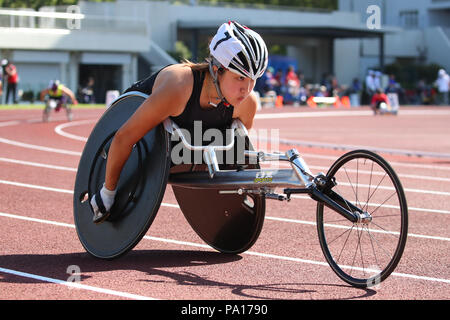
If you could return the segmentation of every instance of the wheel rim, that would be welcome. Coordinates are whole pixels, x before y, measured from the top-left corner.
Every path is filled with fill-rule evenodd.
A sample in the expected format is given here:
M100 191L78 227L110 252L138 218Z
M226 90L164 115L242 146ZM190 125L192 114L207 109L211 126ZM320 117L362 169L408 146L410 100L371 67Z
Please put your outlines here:
M400 259L405 245L407 232L407 207L403 189L399 180L392 168L380 157L373 153L365 151L356 151L343 156L329 169L328 177L335 177L339 184L332 190L340 195L368 214L355 223L350 222L334 211L319 203L317 209L318 229L321 246L327 260L334 271L345 281L356 286L367 287L376 285L385 279L394 270Z

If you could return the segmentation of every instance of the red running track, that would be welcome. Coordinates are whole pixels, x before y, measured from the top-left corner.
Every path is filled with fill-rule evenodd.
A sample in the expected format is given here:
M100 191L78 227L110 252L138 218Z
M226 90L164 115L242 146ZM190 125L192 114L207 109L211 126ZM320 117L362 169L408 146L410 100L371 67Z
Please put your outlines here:
M276 129L281 139L310 142L312 146L322 144L349 145L399 150L399 154L383 154L391 163L402 180L409 206L409 236L403 257L394 273L378 287L365 290L352 287L341 281L326 263L320 248L315 225L315 202L305 198L295 198L288 204L268 200L264 227L258 240L248 252L235 256L223 255L206 246L188 224L178 207L171 188L167 188L160 211L144 239L127 255L112 261L95 260L85 252L78 240L73 223L72 194L78 161L86 138L104 110L74 110L74 121L64 128L64 114L56 115L50 123L40 123L41 110L0 110L0 259L0 299L222 299L445 299L450 298L450 159L446 157L427 157L405 156L400 151L409 150L450 154L450 108L426 107L403 107L398 116L373 116L367 108L347 110L313 110L305 108L290 108L261 110L255 121L256 134L261 134L260 129ZM345 150L320 147L304 147L300 145L298 149L314 172L325 171ZM264 149L264 139L253 143ZM285 150L290 146L280 145L279 150Z

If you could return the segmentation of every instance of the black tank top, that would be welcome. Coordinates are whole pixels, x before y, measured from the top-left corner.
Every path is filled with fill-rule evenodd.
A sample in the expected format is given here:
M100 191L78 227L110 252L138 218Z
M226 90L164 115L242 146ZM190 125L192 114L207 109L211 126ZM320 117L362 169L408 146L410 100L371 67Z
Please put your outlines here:
M192 70L194 81L192 93L183 112L178 116L174 117L170 117L180 128L187 129L192 134L194 131L194 121L201 121L203 132L211 128L223 130L230 126L232 122L232 118L234 107L231 105L225 106L222 102L216 107L205 109L200 106L200 96L204 79L205 79L205 72L196 70ZM162 69L145 79L138 81L124 92L137 91L150 95L151 95L155 79Z

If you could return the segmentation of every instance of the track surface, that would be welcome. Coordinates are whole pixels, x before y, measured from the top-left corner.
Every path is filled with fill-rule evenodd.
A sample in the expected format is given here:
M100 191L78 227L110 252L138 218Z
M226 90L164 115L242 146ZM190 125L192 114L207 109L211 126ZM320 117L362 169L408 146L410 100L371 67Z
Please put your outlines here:
M398 153L382 154L393 165L405 188L409 209L409 236L403 257L394 273L378 287L365 290L353 288L340 280L326 263L320 248L315 225L315 202L304 197L293 199L289 204L267 200L266 220L259 239L249 251L235 256L223 255L206 246L188 224L178 207L171 188L167 188L160 211L144 239L127 255L112 261L103 261L93 258L86 253L78 240L73 223L72 192L79 158L86 138L104 110L74 110L74 121L67 124L63 113L53 115L51 122L42 124L40 110L0 110L0 299L296 299L450 299L450 158L444 156L450 154L450 108L424 107L403 107L398 116L373 116L367 107L354 110L313 110L305 108L285 108L259 111L255 124L255 133L261 136L266 129L278 129L279 138L297 141L308 141L312 145L329 144L363 146L367 148L396 149ZM297 146L313 172L325 171L345 150ZM440 153L443 157L403 156L403 150ZM263 138L254 142L257 149L266 149ZM285 150L290 146L280 144L278 149Z

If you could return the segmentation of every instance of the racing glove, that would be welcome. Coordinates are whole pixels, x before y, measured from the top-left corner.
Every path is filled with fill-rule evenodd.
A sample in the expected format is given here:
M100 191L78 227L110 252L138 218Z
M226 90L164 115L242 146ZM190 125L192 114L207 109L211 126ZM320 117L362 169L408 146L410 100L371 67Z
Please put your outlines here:
M107 218L108 218L110 214L110 210L114 202L115 195L117 190L112 191L107 189L104 183L102 189L95 194L92 198L90 202L94 212L93 221L95 223L99 223L103 222Z

